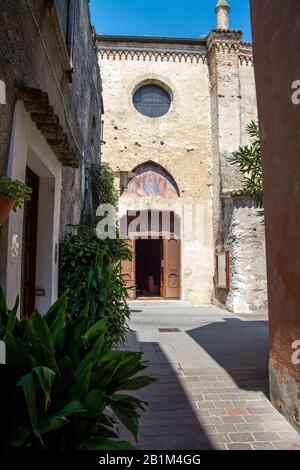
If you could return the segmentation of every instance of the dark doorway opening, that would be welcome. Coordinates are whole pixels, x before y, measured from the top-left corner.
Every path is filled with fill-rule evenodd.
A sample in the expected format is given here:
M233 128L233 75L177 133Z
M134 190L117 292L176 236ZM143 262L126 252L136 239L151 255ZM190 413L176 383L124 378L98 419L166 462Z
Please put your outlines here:
M138 239L136 242L136 275L137 297L161 297L161 273L162 265L163 247L161 239Z
M23 242L22 259L22 292L21 315L24 316L28 316L32 314L35 308L35 293L36 271L37 232L38 216L39 181L39 177L27 167L26 172L26 184L31 188L32 192L30 201L26 202L24 206Z

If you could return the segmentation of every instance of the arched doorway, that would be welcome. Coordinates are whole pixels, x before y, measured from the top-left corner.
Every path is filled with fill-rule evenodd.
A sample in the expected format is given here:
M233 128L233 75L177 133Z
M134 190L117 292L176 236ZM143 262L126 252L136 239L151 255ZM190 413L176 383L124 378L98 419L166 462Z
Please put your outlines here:
M177 300L181 299L181 251L180 220L173 211L149 211L128 211L127 215L121 218L121 225L127 225L128 241L128 245L133 254L132 261L122 261L122 273L127 286L132 288L130 294L130 299L154 299Z
M133 253L133 258L131 262L123 262L122 267L122 272L127 285L131 287L135 286L130 293L131 299L163 299L168 300L181 298L181 221L174 210L167 209L173 206L172 200L179 198L179 190L174 179L165 169L153 162L147 162L133 169L134 176L121 196L126 202L127 213L121 218L120 225L122 235L128 238L128 243ZM130 210L131 207L142 207L142 209ZM154 206L156 209L147 209Z

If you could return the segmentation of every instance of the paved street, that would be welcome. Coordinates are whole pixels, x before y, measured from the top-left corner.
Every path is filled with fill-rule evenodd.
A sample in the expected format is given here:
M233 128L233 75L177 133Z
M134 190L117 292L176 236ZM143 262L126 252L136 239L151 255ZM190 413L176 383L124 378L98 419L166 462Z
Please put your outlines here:
M167 450L182 449L236 449L249 450L300 449L300 437L281 415L272 406L268 398L268 326L266 317L234 316L213 306L193 307L177 302L166 303L158 302L135 302L130 304L132 311L131 327L133 331L128 335L128 348L135 350L142 350L150 364L148 374L157 378L157 383L136 394L149 402L149 409L140 422L140 437L137 445L139 449ZM124 430L123 437L129 438Z

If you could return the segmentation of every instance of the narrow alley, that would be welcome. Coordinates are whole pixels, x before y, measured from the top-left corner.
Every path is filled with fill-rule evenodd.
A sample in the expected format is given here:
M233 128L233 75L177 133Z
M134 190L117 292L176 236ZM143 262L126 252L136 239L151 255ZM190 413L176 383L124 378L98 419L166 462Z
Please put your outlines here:
M0 451L8 451L24 464L24 456L50 464L44 453L75 452L75 464L90 468L104 464L134 470L141 465L206 465L211 466L213 458L244 463L238 451L250 451L250 459L277 465L281 451L300 451L300 157L300 0L130 0L0 0ZM293 459L298 466L298 453L289 452L283 463Z

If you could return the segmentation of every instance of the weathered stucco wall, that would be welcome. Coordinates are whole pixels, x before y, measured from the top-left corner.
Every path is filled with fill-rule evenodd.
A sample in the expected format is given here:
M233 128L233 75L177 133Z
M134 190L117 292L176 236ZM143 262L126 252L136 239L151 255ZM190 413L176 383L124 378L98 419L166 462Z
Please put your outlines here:
M296 90L291 87L295 80L300 80L300 63L299 59L300 35L300 4L298 0L285 1L279 0L251 0L255 69L263 158L265 215L266 221L266 235L270 329L270 379L271 397L274 404L289 420L294 426L300 429L300 375L299 354L293 347L293 343L300 340L300 292L299 288L300 256L299 236L300 230L300 198L299 185L300 163L299 155L300 147L300 105L292 102L292 95Z
M236 313L255 312L266 309L266 280L264 230L260 227L261 221L253 204L242 199L237 196L243 184L242 177L237 167L232 165L230 161L233 152L241 146L249 143L249 137L246 131L246 127L249 122L257 119L257 111L252 54L251 46L240 42L242 38L240 31L213 31L208 38L209 63L211 85L212 121L212 141L214 168L214 232L215 244L217 252L229 251L230 257L230 290L215 287L215 297L217 303L225 304L228 309Z
M65 232L67 224L78 223L84 207L85 190L90 188L90 180L86 181L91 163L100 163L101 117L101 82L94 36L90 23L89 4L88 0L73 0L70 4L70 10L74 11L74 21L70 18L69 26L73 28L72 51L67 49L54 1L18 0L2 0L0 20L0 80L6 85L6 102L0 106L0 175L7 175L24 181L27 164L39 177L41 187L39 201L36 286L45 289L45 297L36 298L36 304L43 312L56 299L58 288L58 244ZM20 292L21 284L23 212L19 210L8 219L0 230L0 284L5 289L10 305ZM52 111L59 123L59 133L55 134L56 144L51 143L46 131L38 130L29 111L34 109L21 110L26 90L18 101L18 88L24 89L30 87L41 91L43 97L47 97L47 106L40 102L37 113L43 119L48 118ZM66 141L78 160L78 168L62 168L59 153L52 150L55 145L59 146ZM18 240L18 254L11 249ZM31 153L32 141L36 148ZM51 120L49 133L53 132Z
M251 45L242 43L242 32L213 30L206 40L188 44L183 40L176 43L140 38L127 39L98 37L105 106L105 113L103 159L111 163L114 170L132 171L136 166L150 160L162 165L174 178L180 190L179 204L189 203L202 205L202 231L194 227L194 241L183 239L182 260L182 276L183 298L195 303L216 300L235 312L248 312L266 309L266 276L264 262L264 233L254 207L250 204L241 204L236 195L242 185L242 179L238 169L230 164L232 153L249 141L245 128L250 121L257 118L253 63ZM162 81L172 91L173 101L171 111L162 118L152 119L144 117L135 110L132 100L133 91L143 80ZM216 271L214 251L230 251L230 290L214 288L213 277ZM164 199L140 198L141 209L160 205L162 209L171 207L174 201ZM138 198L127 194L120 198L120 212L135 208Z
M74 131L79 140L82 153L81 167L77 169L63 168L63 183L61 217L61 237L65 232L68 224L78 224L83 212L90 210L92 204L91 193L91 164L100 164L101 148L101 137L102 87L95 41L91 28L89 6L87 1L77 1L77 6L75 24L72 83L70 87L71 97L70 115L74 127Z
M265 251L265 230L263 219L259 214L253 203L234 194L229 200L226 196L223 201L224 239L224 244L230 253L231 286L226 301L226 305L229 310L238 313L266 311L267 307L267 281ZM240 60L239 71L240 93L240 145L248 145L250 141L246 128L249 123L253 120L257 121L257 109L254 70L252 61L248 63L244 60ZM241 181L239 175L235 176L235 182Z
M53 8L47 8L46 4L51 5L51 1L26 1L2 0L0 20L0 79L6 83L6 104L0 106L0 174L6 174L17 87L33 87L48 93L49 101L66 133L80 163L78 169L63 169L62 216L61 234L63 234L68 223L78 223L83 205L82 180L82 159L89 166L91 161L99 162L101 126L101 83L96 50L90 23L89 5L87 0L74 0L75 15L73 56L69 69L73 66L72 79L70 83L62 47L63 35L57 30L59 23L54 21ZM95 151L90 150L92 137L95 145ZM92 126L93 115L97 126Z
M255 84L255 80L253 62L247 63L243 61L239 66L240 85L241 107L241 145L247 145L249 142L249 136L246 131L247 125L253 120L257 121L257 105Z
M212 165L210 141L210 107L208 67L201 61L157 60L116 59L104 57L100 62L102 78L105 113L104 120L104 133L103 160L109 162L114 170L131 171L138 165L150 160L162 166L173 176L179 188L180 198L175 200L181 211L184 205L192 206L201 205L202 223L199 231L194 230L191 240L183 233L182 250L182 299L197 303L210 302L213 288L213 247L212 224ZM134 107L132 99L134 88L145 80L160 81L170 89L173 96L171 109L165 116L153 119L141 115ZM128 194L120 197L120 215L130 209L145 208L172 209L175 205L174 199L142 197L137 201L137 196Z
M255 206L245 198L237 196L223 199L224 234L225 248L229 251L230 257L231 286L226 301L226 305L229 310L234 312L241 313L259 312L267 309L267 289L264 236L265 229L262 217L258 215Z
M30 167L40 178L39 206L39 218L37 230L37 247L36 286L41 286L45 291L45 296L36 299L36 306L40 311L45 312L57 298L58 290L58 262L54 255L59 242L59 231L62 176L62 166L35 125L26 111L22 101L18 101L15 108L13 126L8 165L8 177L25 182L26 166ZM1 242L4 255L1 259L1 273L0 282L6 293L6 300L10 308L14 305L16 297L22 290L22 259L23 235L23 208L11 213L1 232ZM7 246L3 243L7 240Z

